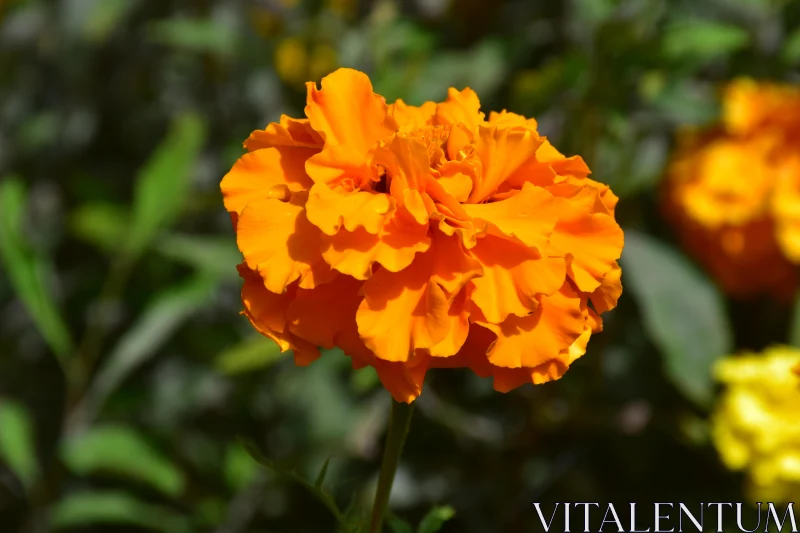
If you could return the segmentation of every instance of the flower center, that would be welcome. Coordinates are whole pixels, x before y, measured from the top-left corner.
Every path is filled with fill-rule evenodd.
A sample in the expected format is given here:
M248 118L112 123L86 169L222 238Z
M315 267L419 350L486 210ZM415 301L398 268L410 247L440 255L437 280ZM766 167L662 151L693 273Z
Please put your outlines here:
M437 166L444 158L444 152L442 148L448 138L450 131L450 126L436 125L416 129L409 133L403 134L399 134L407 138L414 140L426 147L428 154L431 167Z

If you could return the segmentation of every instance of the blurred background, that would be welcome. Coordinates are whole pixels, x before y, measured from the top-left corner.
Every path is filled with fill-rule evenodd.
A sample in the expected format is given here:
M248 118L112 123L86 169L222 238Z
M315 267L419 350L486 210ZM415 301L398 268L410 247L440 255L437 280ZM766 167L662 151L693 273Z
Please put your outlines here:
M475 88L486 111L506 109L532 117L561 153L583 155L598 181L609 183L620 199L616 218L626 231L622 299L582 357L561 381L502 394L466 370L431 371L419 401L392 498L392 511L414 525L432 506L449 504L455 512L441 532L540 531L532 502L659 502L743 501L742 476L725 469L709 439L707 416L717 390L709 369L716 358L741 348L759 349L792 340L792 306L767 297L740 301L725 297L712 280L680 247L658 209L660 182L679 128L718 120L720 84L741 75L790 82L800 82L800 2L787 0L402 0L0 0L0 479L0 531L330 532L337 526L323 504L299 484L253 462L236 439L249 438L280 466L312 481L329 457L325 486L340 507L370 501L377 476L390 399L370 368L353 372L346 357L324 357L308 368L298 368L240 316L238 253L218 182L240 155L244 138L285 113L302 117L306 83L345 65L368 72L378 93L413 104L444 99L448 86Z

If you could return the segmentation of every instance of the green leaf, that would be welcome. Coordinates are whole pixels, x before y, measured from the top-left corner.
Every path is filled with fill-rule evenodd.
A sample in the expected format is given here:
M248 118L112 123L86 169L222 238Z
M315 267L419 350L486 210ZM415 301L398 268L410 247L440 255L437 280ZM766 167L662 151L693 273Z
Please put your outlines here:
M130 220L130 215L123 206L105 203L94 203L82 205L72 212L69 221L70 230L74 236L93 245L106 252L113 252L119 250L124 243L128 231Z
M138 319L122 337L107 358L93 381L85 399L79 419L79 423L84 423L95 415L106 399L127 377L133 371L156 354L158 349L164 344L185 320L209 303L216 286L216 280L208 276L194 276L185 282L157 296L146 308Z
M154 22L149 26L149 38L153 41L165 45L194 52L206 52L221 55L229 55L235 53L238 43L238 35L232 28L211 19L191 19L178 18Z
M228 446L224 463L224 473L225 479L229 487L235 491L239 491L243 489L256 477L258 470L258 465L238 442L233 442Z
M190 180L190 173L204 143L206 135L206 125L198 115L186 114L175 120L166 138L155 151L139 173L135 187L129 239L128 244L130 253L136 255L146 247L159 231L169 226L179 215L189 192Z
M256 462L278 474L302 486L327 508L336 519L337 523L342 527L349 528L348 522L345 516L341 512L330 494L325 490L312 484L294 471L284 468L264 456L255 444L240 438L243 446L246 451Z
M413 533L413 529L411 525L407 522L392 513L387 511L387 513L385 517L385 521L393 533Z
M324 463L315 481L314 486L317 490L323 490L322 486L327 472L330 461L330 456Z
M444 523L451 519L455 516L455 510L449 506L438 506L431 509L423 518L418 529L418 533L435 533L440 530Z
M782 59L789 64L795 64L800 62L800 29L795 29L787 38L783 47L782 54Z
M625 234L625 246L621 260L624 281L637 301L642 314L645 330L664 356L667 373L676 386L689 398L701 406L707 407L713 398L714 381L712 375L712 366L717 359L729 353L732 348L732 336L722 296L706 277L696 270L683 256L667 246L644 234L628 230Z
M56 529L93 526L98 525L130 525L168 533L181 533L189 531L189 523L186 518L166 508L142 502L127 493L112 491L87 491L68 494L57 502L51 511L50 522L52 527Z
M100 472L113 474L144 483L169 496L176 497L184 491L185 479L180 470L147 442L133 429L123 426L96 426L83 433L69 438L62 444L61 453L62 459L69 469L77 475L84 476Z
M275 342L262 336L253 336L242 341L238 344L224 351L216 358L215 365L220 372L232 375L265 369L288 355L281 353L280 348Z
M140 0L94 0L89 15L84 21L83 34L86 39L96 42L101 42L106 40L113 32L118 25L123 22L126 16L136 7Z
M166 257L187 264L202 272L206 272L220 278L238 279L238 272L234 266L242 261L242 256L237 247L234 239L226 237L173 234L160 236L155 246L156 251Z
M0 458L18 478L26 490L31 490L39 475L39 467L35 453L34 427L29 413L25 406L14 401L0 399Z
M66 368L66 359L73 349L73 344L69 332L56 307L54 300L47 287L47 280L50 276L51 270L48 260L35 252L26 244L22 229L22 214L26 204L26 196L23 184L17 178L5 178L0 185L0 259L5 267L12 287L32 318L47 343L59 359L62 367Z
M702 62L718 58L736 51L746 46L750 39L748 32L737 26L718 22L699 20L684 20L667 27L662 43L663 52L668 59Z

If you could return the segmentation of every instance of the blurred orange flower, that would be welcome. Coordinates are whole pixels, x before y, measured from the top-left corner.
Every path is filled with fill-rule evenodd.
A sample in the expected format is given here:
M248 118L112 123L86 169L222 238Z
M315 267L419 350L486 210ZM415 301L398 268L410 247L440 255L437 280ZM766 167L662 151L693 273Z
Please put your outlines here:
M742 79L731 83L724 91L722 122L713 128L702 131L686 131L680 136L678 150L669 169L664 198L665 212L674 225L686 249L703 264L729 294L740 297L769 292L780 298L791 297L797 283L795 263L800 262L800 89Z
M591 180L581 157L565 157L536 132L536 121L509 112L491 113L487 121L474 91L450 89L446 101L413 107L400 100L389 106L373 89L368 76L355 70L340 69L322 79L322 88L308 82L305 120L286 117L251 134L244 144L247 151L220 184L226 209L231 213L244 262L240 267L244 312L255 328L294 354L296 363L304 366L320 356L319 348L341 347L357 368L372 366L397 401L412 402L420 393L427 369L438 367L468 367L481 376L493 376L496 390L507 391L526 383L539 383L560 378L572 362L584 353L591 334L603 328L599 314L614 308L621 293L619 259L624 236L613 215L617 199L607 186Z

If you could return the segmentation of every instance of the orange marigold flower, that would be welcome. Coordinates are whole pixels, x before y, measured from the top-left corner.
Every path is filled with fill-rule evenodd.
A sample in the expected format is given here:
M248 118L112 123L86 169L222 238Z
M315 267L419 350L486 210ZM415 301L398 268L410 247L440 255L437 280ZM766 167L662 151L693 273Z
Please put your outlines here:
M589 170L580 157L565 157L537 133L536 122L508 112L484 114L474 91L450 89L445 102L410 106L399 100L390 106L374 91L366 74L341 68L323 79L321 89L309 82L304 120L285 117L252 134L243 145L248 150L225 177L221 185L226 209L231 213L244 262L240 267L244 312L255 328L295 355L296 364L308 364L320 355L319 348L340 347L357 368L373 366L383 384L398 401L412 402L420 393L426 371L438 367L469 367L481 376L493 376L496 390L507 391L523 384L557 380L584 351L591 334L603 328L599 314L614 308L621 293L619 259L624 236L613 215L617 199L607 186L587 178Z
M731 83L724 89L722 123L703 131L687 130L679 138L678 149L669 170L663 199L666 215L672 221L685 248L703 264L729 294L740 298L767 292L781 298L790 297L797 283L796 265L800 260L800 89L743 79Z

